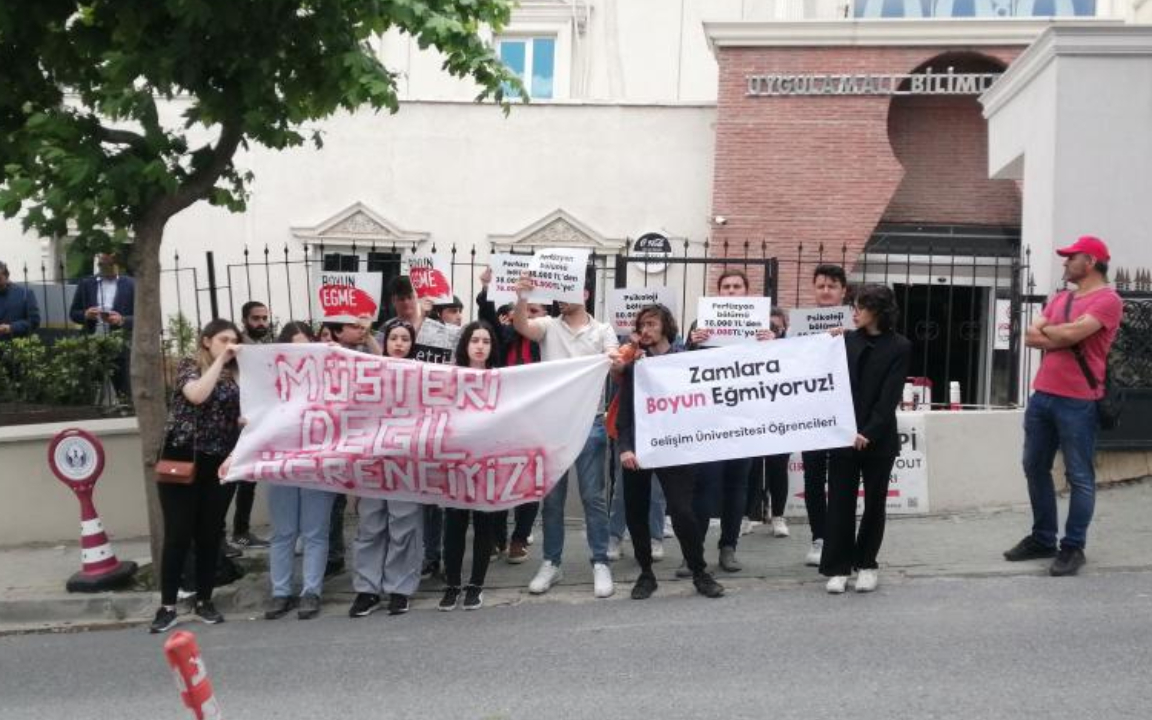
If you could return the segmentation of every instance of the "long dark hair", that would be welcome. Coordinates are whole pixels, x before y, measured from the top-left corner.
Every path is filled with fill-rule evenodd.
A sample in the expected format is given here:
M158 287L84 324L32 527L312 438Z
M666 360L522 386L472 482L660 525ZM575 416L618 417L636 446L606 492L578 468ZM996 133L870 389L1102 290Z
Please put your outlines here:
M894 329L899 319L899 309L894 292L889 286L878 284L865 284L856 290L854 301L857 307L869 311L876 317L878 329L882 332L887 332Z
M310 342L315 342L316 338L315 334L311 326L307 323L300 321L291 321L284 326L278 336L277 343L291 343L296 336L302 334L306 336Z
M478 320L465 325L456 347L455 354L456 366L469 367L471 363L468 353L468 348L472 337L477 330L483 330L487 332L491 341L491 349L484 366L488 369L495 367L499 351L497 335L491 325L484 321Z
M230 330L235 334L238 342L242 336L238 327L232 322L225 319L218 318L211 321L203 327L198 336L196 348L195 358L202 374L214 363L210 353L204 346L204 340L210 340L221 333ZM236 361L234 359L225 365L225 369L234 375L237 371Z
M411 344L407 358L410 359L414 358L416 353L416 333L412 324L398 318L393 318L385 322L382 328L382 338L381 349L385 357L388 357L387 347L389 338L393 331L399 329L403 330L408 333L411 340Z

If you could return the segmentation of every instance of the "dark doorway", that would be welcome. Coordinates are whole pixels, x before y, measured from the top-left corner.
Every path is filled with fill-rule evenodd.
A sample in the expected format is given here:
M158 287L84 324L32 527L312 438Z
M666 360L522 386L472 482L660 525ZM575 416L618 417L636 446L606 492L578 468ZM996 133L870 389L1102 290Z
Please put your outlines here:
M979 404L980 364L984 354L984 319L986 312L986 289L972 286L923 285L895 284L894 289L902 312L898 330L914 344L909 376L931 378L933 403L946 405L949 401L949 382L958 381L961 386L961 403L968 405Z

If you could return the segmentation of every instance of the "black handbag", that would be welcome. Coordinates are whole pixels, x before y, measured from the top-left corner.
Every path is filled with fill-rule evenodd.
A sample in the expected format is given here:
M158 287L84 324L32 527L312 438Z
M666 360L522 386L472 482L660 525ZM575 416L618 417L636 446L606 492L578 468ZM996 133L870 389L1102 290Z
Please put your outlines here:
M1104 395L1096 401L1098 425L1102 430L1113 430L1120 426L1120 419L1126 397L1125 390L1112 382L1110 374L1105 370ZM1068 348L1073 354L1091 390L1097 391L1101 384L1090 370L1079 344ZM1065 322L1069 322L1073 295L1070 290L1067 295L1064 311Z

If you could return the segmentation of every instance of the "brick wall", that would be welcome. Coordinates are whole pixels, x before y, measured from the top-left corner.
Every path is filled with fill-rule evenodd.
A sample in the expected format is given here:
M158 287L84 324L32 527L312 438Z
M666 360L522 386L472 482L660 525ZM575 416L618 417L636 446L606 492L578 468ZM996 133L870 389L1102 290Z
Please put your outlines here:
M986 181L986 129L974 98L891 97L885 96L745 97L747 75L769 73L908 73L944 52L945 48L733 48L719 51L720 74L713 187L713 212L728 219L727 225L714 229L713 246L741 247L748 237L781 259L780 304L794 305L799 276L800 304L809 302L809 276L816 259L814 248L824 242L827 259L839 261L845 243L850 267L880 220L989 224L1019 222L1019 196L1012 184ZM972 51L1008 64L1023 48L979 48ZM797 268L796 247L803 244L805 264ZM948 48L948 52L964 52L966 48ZM891 121L894 141L888 135Z

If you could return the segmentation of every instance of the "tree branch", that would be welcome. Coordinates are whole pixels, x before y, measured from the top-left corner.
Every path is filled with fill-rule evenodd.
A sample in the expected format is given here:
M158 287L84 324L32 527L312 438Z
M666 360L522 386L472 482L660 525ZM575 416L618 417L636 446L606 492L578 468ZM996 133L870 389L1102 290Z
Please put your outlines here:
M161 199L155 210L166 220L207 196L217 181L230 164L243 137L240 118L228 118L223 122L220 136L213 150L210 162L192 173L176 192Z
M126 145L138 149L144 149L147 145L144 137L137 133L126 130L109 128L105 126L101 125L97 127L97 134L101 142L106 142L119 145Z

